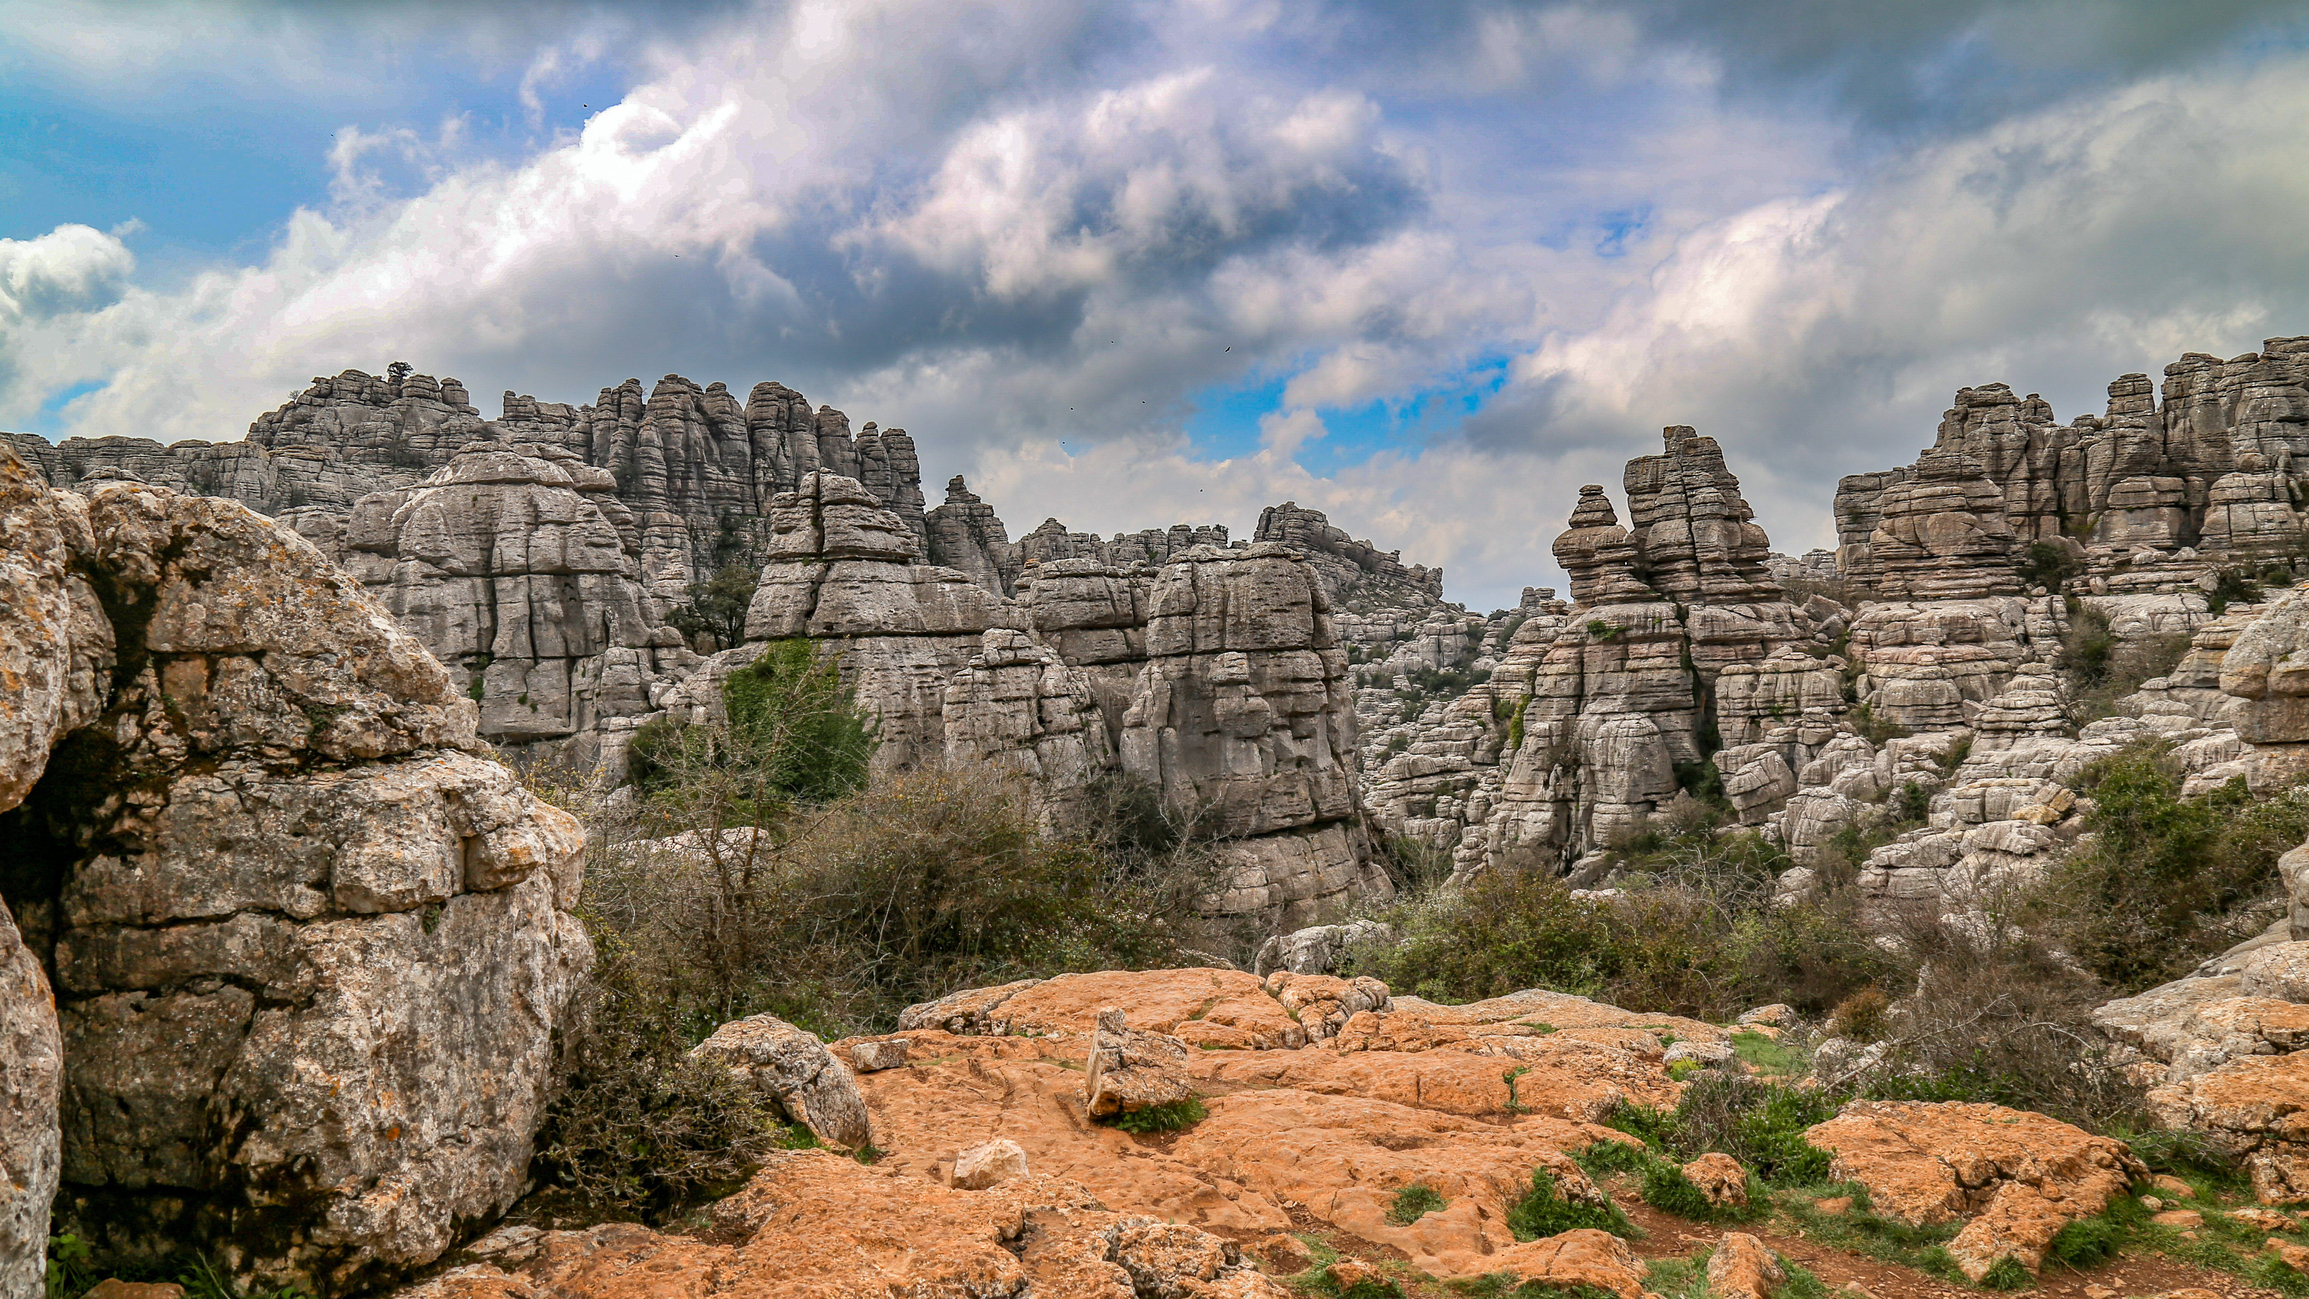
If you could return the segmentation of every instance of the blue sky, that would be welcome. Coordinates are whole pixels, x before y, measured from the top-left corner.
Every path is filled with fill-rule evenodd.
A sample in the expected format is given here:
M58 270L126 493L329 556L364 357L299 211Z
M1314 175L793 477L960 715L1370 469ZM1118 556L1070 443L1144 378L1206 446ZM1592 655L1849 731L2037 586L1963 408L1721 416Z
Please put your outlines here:
M1555 576L1548 548L1584 481L1607 483L1670 422L1717 434L1781 549L1826 544L1835 477L1912 458L1958 385L2002 379L2079 414L2115 375L2309 330L2309 250L2297 236L2309 185L2309 64L2299 6L2246 0L1975 0L1887 6L1693 0L1084 3L771 0L710 4L0 4L0 427L48 434L230 439L314 374L401 360L466 381L487 414L506 388L576 402L629 376L782 382L918 438L929 482L963 471L1018 533L1050 514L1099 532L1212 520L1247 529L1260 506L1291 497L1414 561L1445 565L1452 596L1489 608Z

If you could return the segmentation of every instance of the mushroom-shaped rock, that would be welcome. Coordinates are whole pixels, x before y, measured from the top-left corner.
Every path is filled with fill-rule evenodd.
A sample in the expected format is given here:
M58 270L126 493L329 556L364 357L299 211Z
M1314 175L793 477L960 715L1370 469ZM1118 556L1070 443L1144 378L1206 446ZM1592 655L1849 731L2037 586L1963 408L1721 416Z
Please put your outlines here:
M868 1110L853 1074L817 1036L766 1013L726 1023L690 1052L691 1058L722 1063L756 1091L772 1100L789 1121L803 1124L825 1144L857 1151L873 1144Z

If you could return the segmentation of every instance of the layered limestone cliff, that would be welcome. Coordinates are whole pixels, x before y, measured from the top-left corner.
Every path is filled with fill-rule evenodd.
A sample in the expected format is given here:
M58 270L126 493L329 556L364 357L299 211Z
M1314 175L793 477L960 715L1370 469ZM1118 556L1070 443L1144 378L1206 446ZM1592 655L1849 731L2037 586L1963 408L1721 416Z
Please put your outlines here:
M1277 545L1191 547L1164 566L1113 567L1094 559L1056 560L1025 567L1011 600L957 570L921 564L913 532L856 481L821 473L773 502L769 555L747 622L749 645L718 656L683 687L679 704L694 721L712 716L720 678L769 641L803 637L834 655L846 682L879 723L881 767L968 760L1001 762L1039 779L1061 817L1069 800L1101 776L1116 772L1149 782L1176 807L1210 811L1232 868L1229 887L1210 903L1219 912L1297 921L1337 909L1358 894L1387 889L1363 831L1356 776L1356 730L1348 672L1319 576L1296 550Z
M553 403L506 391L498 419L484 420L457 379L434 379L397 365L382 379L355 369L317 379L285 405L256 419L243 442L163 444L139 437L72 438L57 446L30 435L3 435L53 487L119 477L188 494L230 497L264 514L296 514L300 531L337 529L362 496L414 485L476 440L552 445L609 474L610 492L632 513L641 532L644 581L661 601L678 602L728 554L765 526L770 500L820 470L859 480L921 540L927 529L916 447L906 432L869 424L853 434L847 415L774 382L757 383L743 404L719 382L705 386L668 374L645 394L639 379L603 389L593 405Z
M36 1275L52 1189L60 1229L130 1259L199 1250L239 1277L331 1294L435 1259L464 1227L503 1211L521 1191L574 991L592 956L573 907L585 837L574 818L535 801L474 737L474 710L438 662L305 539L234 502L107 480L83 495L53 490L0 449L0 666L12 683L0 706L0 893L14 921L0 950L0 1156L11 1175L0 1198L0 1270Z
M1624 477L1632 526L1623 527L1601 486L1586 486L1555 552L1572 579L1572 608L1531 612L1520 621L1491 674L1372 774L1367 800L1384 825L1451 852L1461 874L1490 869L1565 870L1630 833L1695 780L1723 746L1785 751L1782 762L1802 761L1834 734L1844 702L1825 624L1836 612L1791 606L1766 568L1770 547L1713 440L1678 426L1664 431L1664 454L1631 460Z
M557 445L476 441L417 485L373 494L358 502L341 539L340 561L400 623L453 671L461 691L480 705L480 730L499 745L546 752L579 770L622 770L622 749L643 717L664 707L673 689L699 662L676 630L663 625L640 579L641 533L634 515L614 493L612 475Z
M2043 399L1995 383L1959 391L1933 446L1911 467L1846 477L1835 499L1842 576L1896 598L1974 597L2018 593L2025 582L2014 570L2026 564L2040 586L2049 559L2076 567L2079 587L2097 594L2180 593L2220 566L2246 566L2299 551L2309 523L2300 504L2309 463L2295 463L2309 448L2309 338L2274 338L2258 351L2226 360L2194 352L2165 367L2160 401L2148 375L2128 374L2111 383L2105 413L2061 425Z

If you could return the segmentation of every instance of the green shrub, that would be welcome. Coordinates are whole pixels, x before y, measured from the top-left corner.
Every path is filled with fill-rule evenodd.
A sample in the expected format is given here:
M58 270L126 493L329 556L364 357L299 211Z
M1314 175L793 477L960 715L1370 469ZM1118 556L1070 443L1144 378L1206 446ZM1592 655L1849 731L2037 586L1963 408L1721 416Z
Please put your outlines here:
M758 568L736 563L722 565L707 582L689 584L686 603L667 612L666 622L693 642L704 641L712 650L727 649L743 643L746 618L758 584Z
M1716 1207L1675 1163L1663 1159L1654 1159L1644 1171L1641 1195L1644 1202L1664 1212L1688 1219L1707 1220L1716 1216Z
M771 641L751 664L730 673L723 683L726 720L718 725L690 726L661 717L637 731L629 749L629 774L636 787L659 804L663 819L671 828L770 822L791 806L821 804L863 787L877 740L874 719L857 705L853 691L842 684L835 661L805 639Z
M2266 917L2239 913L2242 905L2277 890L2276 859L2309 836L2309 796L2298 788L2275 798L2256 799L2240 780L2195 799L2181 797L2182 773L2162 742L2139 743L2086 766L2077 784L2093 801L2085 825L2090 833L2051 874L2033 909L2050 937L2121 996L2182 976L2208 953L2239 941L2266 923Z
M1200 1099L1190 1097L1180 1101L1123 1111L1105 1121L1119 1130L1135 1134L1152 1134L1183 1130L1208 1117L1208 1111Z
M2013 1291L2031 1288L2035 1283L2035 1279L2022 1264L2008 1255L1997 1260L1982 1277L1980 1283L1982 1288L1994 1291Z
M1544 1169L1534 1169L1530 1190L1509 1209L1508 1226L1518 1240L1533 1240L1580 1228L1596 1228L1624 1237L1635 1234L1635 1229L1622 1212L1606 1198L1600 1204L1574 1201L1563 1196L1553 1176Z
M787 1144L787 1133L761 1099L724 1066L691 1060L674 1008L637 985L629 950L612 940L599 950L585 1023L566 1088L550 1107L537 1143L536 1173L541 1184L554 1189L564 1211L588 1218L619 1217L664 1224L695 1204L729 1194L750 1178L770 1151Z
M45 1270L45 1299L76 1299L104 1278L104 1273L95 1264L90 1246L75 1234L67 1232L47 1238Z
M1408 1226L1427 1214L1444 1208L1447 1202L1441 1194L1425 1183L1413 1183L1396 1192L1387 1212L1388 1219L1397 1225Z
M1723 1021L1762 1001L1784 1001L1818 1014L1859 988L1888 976L1891 960L1852 922L1846 902L1772 907L1772 879L1785 860L1751 833L1716 838L1704 832L1694 839L1655 840L1622 846L1626 869L1656 871L1652 886L1632 889L1617 899L1574 899L1567 881L1538 872L1491 872L1456 890L1412 893L1375 916L1392 924L1399 940L1391 946L1355 952L1353 972L1374 975L1396 989L1441 1002L1465 1002L1538 986L1598 998L1627 1009Z
M2083 571L2084 563L2081 556L2053 542L2036 541L2027 548L2023 562L2016 567L2025 588L2040 587L2058 594L2069 580Z
M1343 1286L1331 1266L1326 1266L1319 1281L1324 1293L1336 1295L1340 1299L1404 1299L1403 1292L1397 1282L1381 1278L1365 1278Z
M2060 1229L2047 1248L2047 1261L2073 1268L2088 1267L2115 1256L2126 1237L2124 1229L2116 1219L2104 1213L2069 1222Z

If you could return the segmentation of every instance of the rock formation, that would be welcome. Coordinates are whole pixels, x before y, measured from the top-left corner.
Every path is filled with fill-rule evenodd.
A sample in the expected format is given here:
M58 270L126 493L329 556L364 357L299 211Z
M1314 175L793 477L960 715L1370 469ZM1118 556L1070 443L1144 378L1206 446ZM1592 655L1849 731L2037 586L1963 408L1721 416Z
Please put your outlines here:
M19 685L0 706L0 897L16 920L0 962L0 1158L12 1175L0 1212L0 1266L19 1270L18 1240L40 1236L43 1178L60 1178L59 1226L129 1258L200 1248L236 1275L334 1293L432 1260L469 1224L504 1210L521 1191L572 993L591 952L574 918L584 832L572 817L539 803L474 739L474 711L438 662L307 541L238 504L114 480L91 482L88 496L50 490L0 449L0 669ZM51 1042L61 1043L61 1101L53 1088ZM39 985L54 986L53 1021Z
M722 675L774 639L805 638L833 653L861 705L878 719L884 769L948 760L996 762L1035 779L1059 812L1095 778L1116 770L1149 783L1177 808L1208 809L1232 868L1232 884L1213 903L1221 912L1312 919L1361 892L1387 889L1360 825L1352 696L1319 578L1297 551L1278 545L1192 548L1162 569L1119 569L1086 559L1030 565L1018 578L1019 599L1006 599L956 570L916 563L919 543L903 521L855 481L820 473L773 501L766 563L746 625L750 645L718 656L684 685L675 706L699 721L712 714Z
M698 662L677 631L660 624L639 574L641 539L634 516L613 493L611 475L556 445L476 441L418 484L365 496L356 506L341 541L341 561L398 621L456 673L465 693L480 705L480 730L502 746L545 746L581 771L603 763L620 772L622 747L643 716L662 708L678 679Z
M957 475L948 482L946 503L929 511L926 521L928 558L932 564L964 572L992 592L1010 595L1024 563L1020 547L1009 540L1005 527L989 505L969 491L963 476Z
M1358 613L1372 607L1413 607L1442 603L1443 570L1401 564L1399 551L1386 553L1330 524L1324 513L1288 502L1263 509L1252 540L1286 544L1303 553L1322 575L1334 607Z
M1522 619L1488 679L1450 706L1444 719L1375 771L1367 799L1385 824L1452 851L1462 872L1496 868L1559 870L1630 833L1698 774L1723 743L1742 746L1747 760L1775 751L1782 766L1801 766L1833 735L1844 704L1835 662L1796 651L1827 649L1815 616L1786 602L1766 568L1769 546L1713 441L1677 426L1664 431L1665 453L1630 461L1625 477L1633 526L1624 528L1600 486L1585 487L1555 553L1571 577L1574 606L1567 613Z
M2082 584L2101 594L2178 592L2214 566L2245 565L2298 550L2309 523L2296 503L2308 465L2297 471L2294 460L2309 449L2309 338L2274 338L2261 350L2224 361L2194 352L2165 367L2161 404L2146 374L2126 374L2111 384L2105 413L2060 426L2041 397L2017 398L2004 383L1961 389L1942 421L1935 443L1913 467L1846 477L1835 499L1841 576L1899 598L1987 596L2020 590L2012 569L2031 560L2032 547L2049 546L2082 568Z

